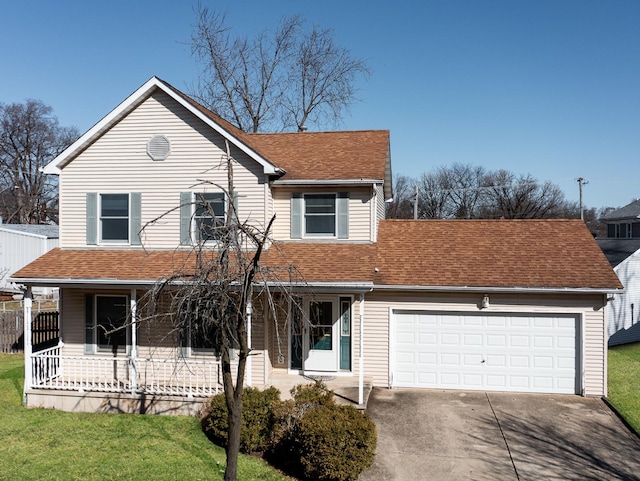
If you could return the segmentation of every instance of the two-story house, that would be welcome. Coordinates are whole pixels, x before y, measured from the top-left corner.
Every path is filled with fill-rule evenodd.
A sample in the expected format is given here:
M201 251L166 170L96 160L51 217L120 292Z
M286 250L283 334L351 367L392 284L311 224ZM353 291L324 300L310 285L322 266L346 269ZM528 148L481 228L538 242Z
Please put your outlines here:
M196 408L197 403L220 388L219 359L196 340L180 341L167 323L136 323L107 336L114 323L136 318L137 302L153 284L183 262L202 213L190 206L197 196L211 202L212 216L223 218L232 201L240 221L264 227L275 213L273 239L262 259L266 265L291 265L305 281L299 292L302 322L284 308L275 313L257 299L251 320L247 384L260 387L272 384L276 377L300 378L300 374L350 378L361 394L364 379L379 387L420 387L602 395L606 393L606 345L604 308L608 295L622 287L585 225L579 220L412 221L384 220L385 202L392 197L389 131L369 131L250 134L242 132L155 76L144 84L52 162L45 171L60 176L60 246L12 275L13 280L28 286L60 287L61 343L56 347L39 353L26 352L25 403L68 410L139 410L143 398L150 413ZM235 191L232 199L215 185L226 185L226 171L219 166L228 153L234 160Z

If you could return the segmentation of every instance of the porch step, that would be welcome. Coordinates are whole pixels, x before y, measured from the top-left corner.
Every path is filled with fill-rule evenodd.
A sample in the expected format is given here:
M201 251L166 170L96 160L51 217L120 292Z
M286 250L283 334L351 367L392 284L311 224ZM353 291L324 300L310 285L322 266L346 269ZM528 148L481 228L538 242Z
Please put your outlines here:
M366 409L367 402L373 385L373 380L370 378L364 378L363 400L363 404L358 404L358 397L359 391L358 378L337 376L309 376L281 373L273 373L266 386L273 386L280 390L282 399L291 399L291 391L295 386L300 385L312 384L317 381L322 381L328 388L334 392L334 398L337 404L350 405L362 410Z

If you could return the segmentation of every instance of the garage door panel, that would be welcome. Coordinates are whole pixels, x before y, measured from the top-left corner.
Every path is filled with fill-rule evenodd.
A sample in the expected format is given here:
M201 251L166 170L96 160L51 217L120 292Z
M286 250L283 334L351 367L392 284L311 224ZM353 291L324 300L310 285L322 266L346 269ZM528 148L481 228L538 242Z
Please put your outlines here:
M418 312L406 313L396 311L395 316L392 361L394 386L458 389L477 389L555 393L576 393L576 318L571 316L462 314ZM411 346L408 339L420 339Z

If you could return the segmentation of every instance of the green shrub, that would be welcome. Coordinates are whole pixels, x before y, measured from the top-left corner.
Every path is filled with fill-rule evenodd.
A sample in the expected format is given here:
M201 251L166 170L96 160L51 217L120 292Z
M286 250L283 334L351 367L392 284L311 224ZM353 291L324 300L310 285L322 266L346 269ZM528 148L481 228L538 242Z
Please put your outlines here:
M334 404L325 404L309 410L304 414L297 424L292 445L299 456L299 461L305 476L309 479L328 481L340 481L355 480L361 472L371 466L374 458L377 441L375 425L368 415L351 406L338 406Z
M327 405L331 405L335 404L333 391L329 390L323 382L319 381L312 384L302 385L296 386L290 391L295 404L298 408L302 410L306 408Z
M269 445L274 422L274 410L280 403L280 391L273 387L263 390L252 388L245 388L243 392L243 402L240 452L247 453L263 452ZM204 432L212 441L220 446L225 447L227 442L228 422L228 413L223 392L211 398L207 408L201 419Z

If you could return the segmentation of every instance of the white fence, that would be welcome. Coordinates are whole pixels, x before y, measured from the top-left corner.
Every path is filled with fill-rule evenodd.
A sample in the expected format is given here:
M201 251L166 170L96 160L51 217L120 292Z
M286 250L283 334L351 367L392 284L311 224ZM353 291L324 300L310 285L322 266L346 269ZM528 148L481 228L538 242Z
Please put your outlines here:
M184 396L189 397L208 397L220 392L222 384L220 362L216 360L160 359L117 357L77 356L62 356L60 345L34 354L31 361L32 371L31 388L65 390L73 390L83 392L102 392Z

